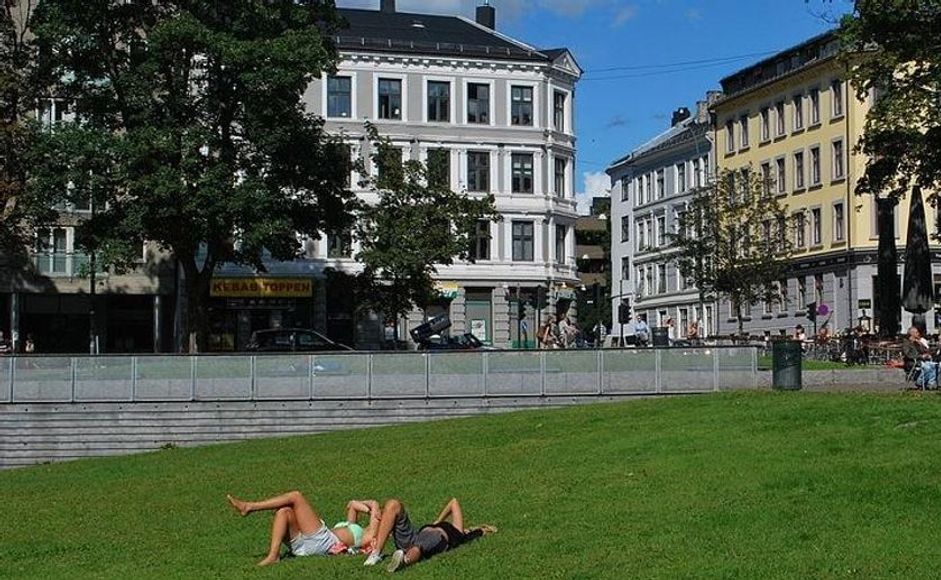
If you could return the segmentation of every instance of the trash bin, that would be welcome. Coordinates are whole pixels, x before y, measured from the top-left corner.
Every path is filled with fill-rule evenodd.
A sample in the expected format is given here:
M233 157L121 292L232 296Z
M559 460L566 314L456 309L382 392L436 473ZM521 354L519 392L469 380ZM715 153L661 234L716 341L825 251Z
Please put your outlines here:
M772 346L772 387L777 390L802 390L802 344L797 341L775 341Z
M653 347L669 347L669 340L668 329L665 327L655 327L651 329L651 343Z

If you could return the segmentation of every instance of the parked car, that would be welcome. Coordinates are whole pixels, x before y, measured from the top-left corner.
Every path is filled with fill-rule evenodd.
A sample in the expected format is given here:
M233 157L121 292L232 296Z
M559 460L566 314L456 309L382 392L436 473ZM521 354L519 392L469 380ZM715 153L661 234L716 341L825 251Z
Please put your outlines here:
M247 350L254 352L323 352L352 351L353 349L345 345L335 342L315 331L303 329L287 329L283 328L258 331L253 333L247 346Z
M484 344L473 334L468 333L459 336L447 337L433 336L419 344L419 350L438 351L461 350L492 350L492 348Z

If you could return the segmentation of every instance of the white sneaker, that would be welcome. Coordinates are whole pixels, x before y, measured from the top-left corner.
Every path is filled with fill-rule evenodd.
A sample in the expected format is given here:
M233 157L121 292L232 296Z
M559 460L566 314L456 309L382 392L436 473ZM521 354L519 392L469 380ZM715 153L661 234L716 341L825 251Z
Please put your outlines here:
M402 550L396 550L392 555L389 563L387 567L387 572L393 573L402 568L404 563L405 556L405 552Z
M379 552L372 552L367 558L364 563L364 566L374 566L378 564L383 558L382 554Z

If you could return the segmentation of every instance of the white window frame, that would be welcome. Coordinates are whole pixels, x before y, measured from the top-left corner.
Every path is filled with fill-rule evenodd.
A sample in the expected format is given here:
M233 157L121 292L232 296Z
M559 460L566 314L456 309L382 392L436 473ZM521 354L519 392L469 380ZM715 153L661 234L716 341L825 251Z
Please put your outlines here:
M321 98L322 107L321 114L324 119L336 121L350 120L354 120L358 119L357 103L357 76L356 71L344 71L340 70L334 75L324 75L321 84L322 85ZM328 116L328 79L330 76L335 77L349 77L351 80L351 115L349 118ZM376 87L375 94L376 100L376 112L378 112L378 79L376 79Z
M400 73L382 73L376 72L373 77L373 120L377 123L403 124L408 122L408 76ZM385 80L397 80L401 81L401 103L402 107L400 119L384 119L379 117L379 96L378 89L380 79Z
M456 108L457 97L454 79L449 77L430 75L422 75L422 116L423 122L432 124L438 126L452 125L457 123ZM429 82L437 82L449 84L449 121L430 121L428 117L428 86Z
M807 155L806 151L802 149L798 149L792 153L794 180L793 178L794 185L793 190L796 192L805 191L807 184ZM798 157L800 160L802 166L798 167Z
M573 135L574 127L574 121L572 113L572 92L563 88L555 86L550 86L550 93L551 97L547 106L549 110L548 121L552 131L567 135ZM563 113L564 126L562 132L555 126L555 119L554 115L555 107L555 92L566 94L565 105Z
M846 214L845 203L841 200L833 202L833 209L832 242L837 243L845 241L846 229ZM842 219L842 223L837 228L837 219L838 215L837 208L839 206Z
M823 208L820 206L814 206L809 208L808 212L810 216L810 236L809 243L810 247L820 247L823 243Z
M845 141L841 136L832 140L831 145L831 181L838 181L846 178L846 152ZM839 160L839 164L837 163L838 159L836 148L839 143L841 150ZM838 176L837 172L838 168L842 171Z
M831 95L831 119L837 119L842 118L845 114L845 100L844 102L846 88L844 79L835 78L831 81L829 90ZM836 92L836 87L839 87L839 96Z
M810 187L814 187L819 186L822 182L822 177L823 173L821 151L819 145L813 145L808 150L809 154ZM814 152L816 152L816 176L815 173L815 165L814 161L815 157Z
M779 196L787 193L787 160L785 156L779 156L774 159L774 164L773 169L775 176L776 186L776 191Z
M518 130L537 129L541 129L539 112L541 106L539 96L539 84L528 81L522 81L506 80L506 126ZM533 113L533 121L532 125L512 125L512 88L515 86L531 88L533 92L533 99L532 103Z
M806 128L805 121L805 95L802 93L798 93L792 96L791 102L793 107L792 122L792 133L802 131Z
M496 82L492 79L480 78L465 78L463 81L463 97L461 100L462 110L460 120L460 124L472 127L480 127L495 126L496 108L496 95L494 87ZM490 97L489 123L471 123L468 121L469 87L470 84L488 85Z

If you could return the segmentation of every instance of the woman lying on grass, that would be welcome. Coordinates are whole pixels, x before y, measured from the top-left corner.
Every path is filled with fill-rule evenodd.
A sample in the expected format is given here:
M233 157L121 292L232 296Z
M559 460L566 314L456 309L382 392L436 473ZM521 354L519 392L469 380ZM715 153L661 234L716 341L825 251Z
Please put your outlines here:
M382 509L383 516L370 554L364 565L371 566L377 564L381 558L381 551L388 537L392 535L396 549L390 560L388 571L393 572L446 551L451 550L480 537L498 531L493 526L482 525L472 529L465 529L462 510L457 499L451 499L433 523L423 526L416 531L401 501L394 499L389 499Z
M257 511L275 511L268 555L257 565L264 566L279 562L281 543L286 544L293 555L298 557L316 555L324 556L372 550L380 522L380 508L376 500L352 501L348 502L347 519L335 525L331 531L300 492L292 491L285 494L259 502L246 502L228 495L227 500L243 517ZM359 515L369 513L369 524L365 530L357 522Z

